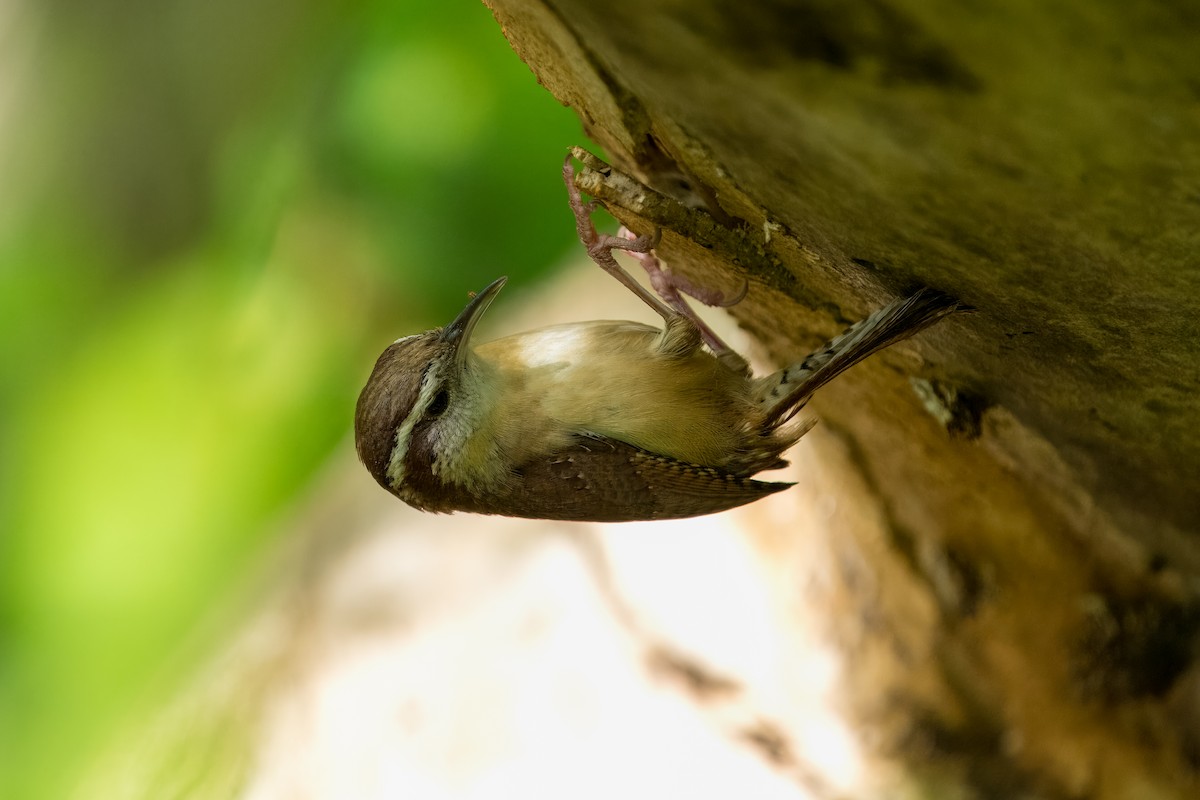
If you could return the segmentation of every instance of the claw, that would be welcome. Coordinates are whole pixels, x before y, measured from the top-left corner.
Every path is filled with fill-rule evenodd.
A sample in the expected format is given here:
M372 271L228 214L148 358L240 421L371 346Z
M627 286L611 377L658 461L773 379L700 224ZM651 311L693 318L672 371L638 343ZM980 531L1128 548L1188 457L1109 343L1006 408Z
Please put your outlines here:
M725 299L721 294L721 299L714 303L715 307L728 308L734 306L741 302L748 295L749 285L748 279L743 279L743 283L741 288L737 295L731 299Z
M624 240L635 246L613 245L628 252L640 262L649 275L653 286L668 303L672 302L664 292L670 293L671 287L710 307L729 308L741 302L748 295L749 283L746 279L737 295L728 299L722 292L695 285L684 276L663 269L658 260L651 252L661 240L661 228L657 228L652 236L639 237L623 225L618 232L617 237Z
M579 238L593 261L629 289L658 313L669 323L673 317L683 316L695 325L705 343L721 361L736 371L749 371L748 363L723 341L690 307L683 295L688 295L709 306L729 307L741 301L748 291L748 281L734 299L726 299L722 293L696 286L681 276L664 270L654 251L662 236L662 228L656 228L652 234L638 236L623 226L616 236L598 233L590 216L598 204L596 200L584 201L575 180L573 155L568 155L563 165L563 176L568 192L569 204L575 217ZM625 251L642 265L657 296L649 292L616 262L613 256L613 250Z
M645 247L648 251L652 246L653 237L647 239L644 244L638 240L631 242L606 235L601 236L596 230L590 216L597 204L595 200L584 202L575 180L575 171L572 161L574 156L570 154L565 159L562 172L568 193L569 205L575 217L577 232L581 242L594 262L625 286L666 320L674 313L673 309L648 291L617 264L612 255L613 248L630 250L634 247Z

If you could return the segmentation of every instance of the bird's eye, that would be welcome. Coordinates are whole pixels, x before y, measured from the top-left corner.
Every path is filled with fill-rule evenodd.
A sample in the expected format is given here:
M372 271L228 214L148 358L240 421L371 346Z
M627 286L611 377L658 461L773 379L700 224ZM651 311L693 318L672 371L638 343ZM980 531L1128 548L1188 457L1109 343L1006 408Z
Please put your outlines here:
M449 398L447 389L442 389L436 395L428 407L426 412L427 416L436 417L445 412L448 406Z

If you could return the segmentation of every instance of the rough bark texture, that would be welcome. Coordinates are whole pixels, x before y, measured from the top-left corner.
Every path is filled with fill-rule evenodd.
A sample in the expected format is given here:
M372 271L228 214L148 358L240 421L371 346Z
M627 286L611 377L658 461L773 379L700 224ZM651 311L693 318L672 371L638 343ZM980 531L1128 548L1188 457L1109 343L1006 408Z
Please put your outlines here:
M829 634L849 659L844 701L876 754L904 765L921 787L982 797L1191 797L1200 788L1200 604L1200 107L1200 15L1192 4L867 2L682 3L665 0L487 0L514 48L555 96L574 109L614 165L667 194L699 196L711 210L712 237L667 228L659 251L672 266L718 289L750 280L750 295L731 313L782 364L891 296L923 283L976 306L978 315L950 321L824 391L815 403L830 491L845 491L838 532L857 541L832 561ZM777 520L754 534L782 594L806 552ZM605 191L600 175L590 187L619 218L641 233L660 219ZM843 506L860 500L874 510L857 514Z

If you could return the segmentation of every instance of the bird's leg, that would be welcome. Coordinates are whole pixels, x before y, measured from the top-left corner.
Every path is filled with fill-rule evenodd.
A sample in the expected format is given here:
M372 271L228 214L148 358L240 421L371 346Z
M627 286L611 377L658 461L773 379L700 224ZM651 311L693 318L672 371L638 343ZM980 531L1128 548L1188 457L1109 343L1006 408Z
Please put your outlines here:
M648 275L652 287L667 305L690 320L698 329L704 342L718 358L740 371L744 371L748 366L743 358L720 338L692 309L683 294L688 295L707 305L717 307L730 307L745 298L748 283L734 299L726 299L721 292L697 287L681 275L665 271L652 248L643 249L639 248L626 248L630 256L639 262ZM631 242L638 242L640 238L623 226L617 236Z
M724 308L732 307L744 299L748 291L748 282L744 283L742 288L734 298L728 298L720 291L697 286L683 276L672 271L664 270L652 250L644 250L639 246L625 249L640 262L650 278L652 288L670 305L683 313L691 315L690 309L680 295L685 294L708 306ZM639 237L623 225L619 230L617 236L635 243L639 242Z
M685 317L697 328L703 341L723 363L740 372L748 371L748 363L721 339L690 307L683 295L688 295L708 305L728 307L744 299L748 285L733 299L726 299L722 293L697 287L681 276L665 271L653 251L661 236L661 228L647 236L637 236L623 227L617 237L598 233L590 217L597 205L596 201L584 201L576 184L572 159L569 155L563 166L563 177L568 191L569 203L576 220L577 232L591 259L662 316L668 324L677 316ZM615 249L626 251L643 266L658 297L648 291L617 263L612 253Z
M657 242L659 233L651 237L642 237L631 240L598 233L590 217L597 204L595 200L584 202L576 184L572 156L568 156L564 163L563 174L568 193L570 207L575 217L578 235L590 258L648 305L668 322L677 312L641 285L618 264L611 253L615 248L630 251L637 249L649 252Z

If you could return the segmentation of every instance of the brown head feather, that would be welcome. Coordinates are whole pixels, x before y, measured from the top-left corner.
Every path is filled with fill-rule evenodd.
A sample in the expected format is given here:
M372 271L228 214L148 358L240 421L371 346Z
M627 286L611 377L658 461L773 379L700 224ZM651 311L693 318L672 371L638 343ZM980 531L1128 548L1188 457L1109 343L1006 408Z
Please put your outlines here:
M378 358L373 371L358 399L355 415L355 435L357 452L361 460L379 484L390 491L395 491L388 483L387 470L395 442L397 429L412 410L417 400L426 368L438 352L449 347L438 330L402 339L389 346Z

